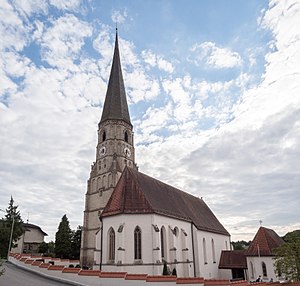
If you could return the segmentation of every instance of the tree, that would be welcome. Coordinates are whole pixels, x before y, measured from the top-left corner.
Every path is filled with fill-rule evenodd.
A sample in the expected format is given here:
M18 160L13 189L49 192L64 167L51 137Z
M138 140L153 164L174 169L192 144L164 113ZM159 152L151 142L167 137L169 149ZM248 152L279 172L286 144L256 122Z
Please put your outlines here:
M284 275L287 280L292 281L300 281L300 229L292 232L287 233L283 238L285 243L276 249L275 250L275 265L276 271L279 276Z
M44 254L42 255L48 254L48 243L47 243L43 241L39 246L38 251L38 252Z
M80 254L81 240L82 227L80 226L78 226L76 231L73 231L71 245L71 258L77 260L80 258Z
M248 248L251 242L252 241L247 242L243 240L239 241L233 242L231 242L232 245L234 250L243 250Z
M72 233L72 231L70 228L68 219L66 215L64 215L58 227L58 231L56 232L55 241L55 253L56 257L62 258L65 259L69 259L71 256Z
M5 218L3 218L0 222L0 257L7 257L8 247L9 249L10 237L12 233L12 241L11 248L16 247L15 242L21 237L24 232L23 226L23 222L21 218L20 212L18 210L18 206L15 206L14 203L13 197L11 197L8 208L6 209L6 213Z

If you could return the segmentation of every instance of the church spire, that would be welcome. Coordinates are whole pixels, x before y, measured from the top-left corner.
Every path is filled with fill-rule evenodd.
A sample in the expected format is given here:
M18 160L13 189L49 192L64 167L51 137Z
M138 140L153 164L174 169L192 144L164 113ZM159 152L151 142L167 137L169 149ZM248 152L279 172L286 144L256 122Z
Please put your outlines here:
M122 120L126 122L131 125L130 117L128 109L124 84L121 67L118 42L118 38L117 27L116 29L116 33L114 54L110 76L107 91L103 109L102 116L100 122L101 123L107 120Z

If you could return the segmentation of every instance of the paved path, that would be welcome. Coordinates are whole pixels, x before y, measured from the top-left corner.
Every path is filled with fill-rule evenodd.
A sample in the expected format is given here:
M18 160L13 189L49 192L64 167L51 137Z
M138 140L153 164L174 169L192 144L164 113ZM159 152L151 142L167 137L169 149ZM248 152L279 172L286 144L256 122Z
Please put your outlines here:
M34 273L24 270L10 263L6 263L5 262L4 267L6 270L4 275L0 277L0 286L70 286L70 284L68 284L52 280Z

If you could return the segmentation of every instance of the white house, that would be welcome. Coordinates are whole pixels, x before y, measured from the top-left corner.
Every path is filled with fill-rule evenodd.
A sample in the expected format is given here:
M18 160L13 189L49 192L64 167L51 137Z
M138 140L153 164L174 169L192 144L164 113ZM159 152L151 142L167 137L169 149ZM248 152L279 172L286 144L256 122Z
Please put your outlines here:
M16 253L23 253L38 254L38 249L41 243L44 242L44 237L48 235L38 226L33 224L28 223L24 223L23 225L24 231L22 235L18 240L16 243L17 246L11 250L11 252Z

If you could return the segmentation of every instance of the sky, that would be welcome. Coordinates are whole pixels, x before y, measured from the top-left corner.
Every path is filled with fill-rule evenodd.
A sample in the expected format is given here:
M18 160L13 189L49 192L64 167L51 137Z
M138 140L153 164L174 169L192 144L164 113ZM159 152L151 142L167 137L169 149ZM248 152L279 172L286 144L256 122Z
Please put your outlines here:
M231 235L232 240L252 240L260 225L274 229L280 236L300 227L300 2L296 0L218 0L210 1L188 0L134 0L124 1L68 0L0 0L0 209L7 209L11 195L21 213L23 220L38 225L48 234L47 241L53 240L62 216L66 214L73 230L83 223L84 200L91 166L96 157L97 125L100 119L112 60L116 24L118 29L121 62L131 118L135 134L136 161L140 171L198 197L202 197Z

